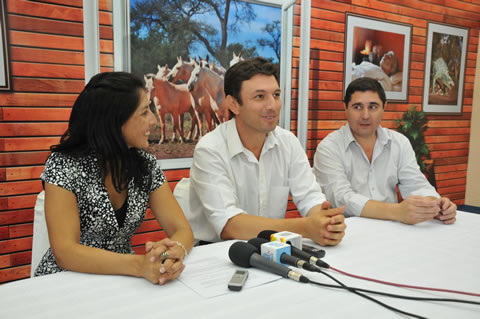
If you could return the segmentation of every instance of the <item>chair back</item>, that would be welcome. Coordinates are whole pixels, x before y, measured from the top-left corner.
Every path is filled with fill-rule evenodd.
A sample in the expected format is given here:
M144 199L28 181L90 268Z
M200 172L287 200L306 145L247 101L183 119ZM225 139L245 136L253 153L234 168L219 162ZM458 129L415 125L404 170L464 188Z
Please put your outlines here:
M189 194L190 182L190 178L182 178L176 185L173 193L177 201L182 209L185 216L193 230L194 226L192 222L194 218L190 208L190 198ZM196 237L194 245L197 245L199 241Z
M31 273L31 277L33 277L35 270L40 262L45 253L50 247L47 227L45 217L44 208L44 204L45 194L43 190L38 194L34 210L34 220L33 239L32 250Z

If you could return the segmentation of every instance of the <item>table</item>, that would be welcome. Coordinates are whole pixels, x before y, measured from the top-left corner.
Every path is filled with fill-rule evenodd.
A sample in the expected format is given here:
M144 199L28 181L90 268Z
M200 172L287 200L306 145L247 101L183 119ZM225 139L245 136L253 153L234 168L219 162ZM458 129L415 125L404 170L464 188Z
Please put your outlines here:
M293 318L303 315L327 318L403 318L402 316L349 292L299 283L283 278L264 285L205 299L178 280L163 286L152 285L144 279L122 276L93 275L70 272L64 272L0 285L0 315L1 319L18 318L228 318ZM351 273L400 283L458 290L480 293L480 215L460 212L454 225L444 225L435 220L412 226L394 222L354 217L348 218L346 235L340 246L324 248L327 252L324 260L334 267ZM405 311L431 318L480 318L480 306L475 305L402 300L372 295L381 301ZM478 297L401 288L365 281L328 271L332 275L346 284L352 286L400 294L428 297L465 299L480 301ZM212 256L228 259L230 241L205 246L195 247L186 260L186 266L197 259ZM331 280L320 274L304 272L310 279L331 284ZM236 267L232 265L232 273Z

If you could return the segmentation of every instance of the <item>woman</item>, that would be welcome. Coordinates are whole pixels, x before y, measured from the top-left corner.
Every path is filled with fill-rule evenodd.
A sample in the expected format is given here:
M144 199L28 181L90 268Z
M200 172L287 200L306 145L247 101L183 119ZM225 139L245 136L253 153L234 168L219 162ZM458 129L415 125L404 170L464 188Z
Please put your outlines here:
M45 184L45 212L51 248L45 254L35 272L36 276L67 270L89 273L130 275L145 278L154 283L163 284L178 277L184 268L183 259L193 244L193 235L190 227L172 193L163 173L154 156L144 151L148 146L148 138L151 126L157 122L149 107L149 102L142 81L129 73L121 72L107 72L94 76L79 95L73 106L68 128L58 145L52 146L52 151L41 177ZM170 238L154 243L146 243L146 255L134 255L131 246L131 237L142 222L147 208L148 203L156 218Z

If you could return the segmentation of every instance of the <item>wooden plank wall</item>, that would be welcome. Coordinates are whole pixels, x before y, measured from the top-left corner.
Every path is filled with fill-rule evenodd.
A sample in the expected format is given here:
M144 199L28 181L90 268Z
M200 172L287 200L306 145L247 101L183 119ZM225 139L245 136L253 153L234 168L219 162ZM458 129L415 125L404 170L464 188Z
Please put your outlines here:
M426 140L435 164L436 179L439 193L452 199L457 205L464 204L472 106L473 88L476 66L476 58L478 49L480 22L480 0L382 0L312 0L311 20L309 113L307 154L312 162L317 144L328 134L344 125L346 121L342 100L344 56L344 47L346 12L369 17L378 18L394 22L407 23L413 25L412 36L410 74L408 103L399 104L391 103L384 114L383 127L394 128L394 120L401 117L404 111L414 105L421 110L424 81L424 66L426 46L427 22L433 22L469 28L465 82L463 101L463 113L459 115L428 115L429 128L426 132ZM295 30L294 67L294 79L298 79L299 31L297 26ZM296 131L297 101L293 100L291 131ZM295 25L300 25L300 6L296 6L295 17ZM292 96L296 99L298 95L296 90L298 82L294 80Z

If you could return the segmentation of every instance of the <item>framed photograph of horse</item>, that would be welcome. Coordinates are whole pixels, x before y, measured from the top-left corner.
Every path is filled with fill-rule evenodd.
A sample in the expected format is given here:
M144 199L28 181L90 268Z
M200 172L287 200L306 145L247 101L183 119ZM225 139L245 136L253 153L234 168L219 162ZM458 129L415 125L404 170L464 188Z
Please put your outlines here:
M127 0L121 9L117 0L113 4L114 40L114 58L122 60L114 61L115 69L129 71L144 79L151 103L151 108L158 118L158 126L150 133L150 149L157 157L163 169L187 168L191 166L193 152L196 144L201 137L229 118L229 112L224 103L223 78L227 68L241 60L257 56L261 56L281 65L280 74L284 112L290 112L290 95L291 79L291 67L293 23L293 5L296 0L234 0L226 2L218 0L210 1L196 0L192 1L176 0ZM118 37L116 23L120 24L124 23L123 34Z
M11 89L10 66L8 40L7 25L6 21L7 17L6 10L6 0L0 0L0 37L1 35L0 44L0 91L10 91Z
M469 30L464 28L455 27L436 23L428 23L426 50L423 103L423 111L427 113L437 113L462 114L464 82L466 62L467 46Z
M408 96L408 86L412 29L411 25L355 15L347 13L346 18L345 41L344 86L344 92L351 81L360 77L370 77L375 79L380 82L386 92L387 100L398 102L407 102Z

